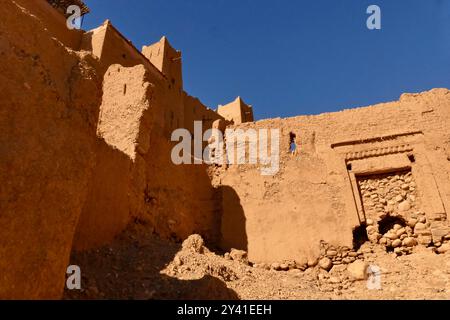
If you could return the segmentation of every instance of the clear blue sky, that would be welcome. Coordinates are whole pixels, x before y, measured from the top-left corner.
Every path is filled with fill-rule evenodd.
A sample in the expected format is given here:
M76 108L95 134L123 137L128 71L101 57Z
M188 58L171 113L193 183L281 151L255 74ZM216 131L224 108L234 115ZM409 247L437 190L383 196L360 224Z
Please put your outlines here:
M220 104L227 103L239 95L248 103L253 105L257 119L322 113L398 99L402 92L420 92L436 87L450 88L450 0L271 0L85 0L92 12L85 18L83 28L90 29L98 26L107 18L140 49L143 45L158 41L165 34L174 47L183 52L183 71L185 91L199 98L214 110ZM366 8L372 4L380 5L382 12L382 29L371 31L366 28Z

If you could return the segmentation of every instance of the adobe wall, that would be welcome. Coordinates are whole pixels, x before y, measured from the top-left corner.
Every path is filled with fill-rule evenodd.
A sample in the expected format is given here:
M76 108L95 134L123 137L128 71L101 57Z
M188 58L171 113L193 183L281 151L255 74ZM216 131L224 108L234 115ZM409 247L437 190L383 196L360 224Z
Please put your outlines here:
M1 234L0 245L0 298L60 298L64 285L71 249L86 249L105 244L122 231L131 220L146 224L163 237L182 239L193 233L199 233L212 242L218 234L217 205L206 166L174 166L170 158L173 143L169 141L172 129L184 125L183 91L177 92L164 75L141 54L108 23L83 37L83 51L72 51L64 45L39 17L8 1L0 8L3 18L0 22L0 51L5 63L0 65L0 82L4 94L0 97L1 105L6 106L0 114L0 178L7 182L0 187ZM114 65L118 62L126 66Z
M232 166L213 172L211 167L196 165L175 166L170 158L174 143L170 142L171 130L184 126L189 129L193 120L207 120L206 129L221 117L176 86L108 22L79 39L78 33L68 33L61 20L43 5L34 7L29 0L6 1L0 8L0 57L0 82L3 93L0 97L0 179L6 183L0 184L0 298L60 298L64 285L65 273L71 249L82 250L109 243L131 221L145 224L163 237L182 239L193 233L200 233L210 242L221 241L223 247L248 248L250 260L257 262L317 256L320 240L337 245L352 246L352 229L366 219L363 202L354 196L358 175L409 168L415 181L421 206L431 223L431 236L437 239L448 232L447 217L450 206L450 180L449 91L442 88L418 95L403 95L399 102L323 115L269 120L239 125L240 128L282 128L280 173L272 177L262 176L256 166ZM288 155L290 131L296 133L300 151L298 156ZM79 40L83 50L75 51Z
M422 208L431 222L431 230L435 239L450 231L446 221L450 208L450 165L448 154L450 134L448 128L450 112L450 92L445 89L436 89L420 94L403 94L400 101L321 115L259 121L254 124L243 124L237 127L242 129L277 128L281 129L281 163L279 173L274 176L262 176L256 165L231 166L227 169L222 168L220 180L223 191L222 236L222 246L226 249L233 247L247 249L251 261L258 262L275 262L290 259L299 259L319 256L319 244L321 240L336 246L352 246L353 237L352 230L366 219L355 185L357 175L409 168L415 178L422 202ZM288 153L291 132L296 134L299 147L299 155L295 156ZM415 157L414 162L407 158L411 154Z
M47 1L41 0L13 0L24 13L35 15L39 22L40 28L45 28L48 33L66 46L74 50L79 50L83 33L83 31L74 29L75 30L69 30L66 26L66 18L51 6Z
M74 244L75 250L82 250L108 243L133 219L137 219L155 230L161 237L182 239L193 233L200 233L210 240L218 233L213 189L205 166L177 166L172 163L170 156L174 145L163 134L163 116L170 103L168 89L163 82L158 81L143 65L127 68L117 65L112 65L105 74L103 85L103 97L97 132L100 139L95 172L89 188L89 195L80 220Z
M64 287L66 270L72 246L73 236L86 194L91 171L95 160L95 133L101 94L101 86L91 65L96 62L91 57L68 50L60 41L55 39L53 31L36 17L16 4L26 2L3 1L0 7L0 54L1 58L0 71L0 173L0 278L0 299L59 298ZM50 25L53 18L49 15Z
M83 50L92 51L94 55L98 57L100 61L100 68L99 73L104 74L109 67L114 64L119 64L125 67L132 67L138 65L144 65L152 76L153 82L158 82L166 93L166 100L168 100L166 107L162 112L163 119L162 119L164 135L170 137L173 130L182 126L184 122L183 101L183 91L179 84L174 86L167 76L153 64L138 50L107 20L103 25L86 33L83 37Z
M99 59L99 63L100 71L104 74L109 67L114 64L119 64L125 67L132 67L140 64L145 65L155 78L161 81L166 81L165 76L140 53L111 23L108 19L102 25L94 29L84 33L82 37L82 42L81 49L90 52Z
M174 49L170 44L167 38L164 35L159 41L149 46L143 46L142 50L142 54L159 70L167 77L170 84L176 90L181 93L183 89L182 68L182 57L181 52Z
M89 196L82 214L74 245L75 250L82 250L109 243L134 217L150 224L162 237L183 238L195 232L202 234L207 240L215 238L218 226L213 190L207 172L207 166L174 166L170 157L174 143L170 143L170 137L174 129L184 127L191 128L194 120L205 120L204 130L210 129L214 120L221 118L205 106L197 99L192 98L182 90L182 85L170 81L172 69L162 65L154 65L117 31L107 20L102 26L87 33L83 38L83 50L91 50L99 60L99 74L105 74L103 85L104 95L100 113L98 133L99 137L95 174L91 182ZM174 51L164 38L158 43L168 47L168 51ZM200 190L204 196L199 199L195 196ZM110 115L112 119L105 119L106 114ZM136 140L142 136L142 141Z
M249 122L253 122L254 120L252 107L248 105L238 96L234 101L228 104L224 105L220 105L217 110L217 113L227 120L235 124L239 124Z
M214 121L219 120L224 120L224 118L206 106L197 98L191 96L184 92L183 98L184 110L184 127L190 131L193 136L194 132L194 121L202 121L203 127L203 132L213 127Z

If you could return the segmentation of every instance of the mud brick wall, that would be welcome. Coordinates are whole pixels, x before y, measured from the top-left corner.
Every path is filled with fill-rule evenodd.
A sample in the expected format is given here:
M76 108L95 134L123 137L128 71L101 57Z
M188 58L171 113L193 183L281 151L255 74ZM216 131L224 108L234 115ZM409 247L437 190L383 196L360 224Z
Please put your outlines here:
M417 189L399 190L407 193L400 204L407 208L406 197L413 211L418 205L430 222L429 228L437 242L449 232L447 218L450 208L450 166L446 152L449 138L450 92L445 89L435 89L421 94L403 94L399 101L315 116L302 116L286 119L271 119L235 126L241 129L279 129L281 133L280 146L281 150L280 171L274 176L265 177L260 175L259 166L249 165L223 167L219 169L221 186L233 201L223 201L222 223L229 227L222 229L222 244L224 248L235 247L248 250L249 259L256 262L269 262L316 257L320 255L320 240L325 241L336 247L353 245L352 231L364 222L363 210L357 206L362 200L354 182L355 170L367 173L378 173L400 168L404 169L405 164L412 173L411 179L417 184ZM288 153L291 132L297 135L299 154L293 156ZM430 241L429 232L423 242ZM422 191L420 197L416 195L416 190ZM410 154L415 158L413 163L409 158ZM395 211L399 203L394 203Z

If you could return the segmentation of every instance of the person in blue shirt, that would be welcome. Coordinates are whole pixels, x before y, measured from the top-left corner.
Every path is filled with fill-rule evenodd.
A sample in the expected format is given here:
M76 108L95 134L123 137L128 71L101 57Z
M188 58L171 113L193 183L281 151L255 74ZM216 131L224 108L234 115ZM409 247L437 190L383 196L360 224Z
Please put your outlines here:
M296 141L296 135L292 133L290 135L290 151L291 155L297 155L297 149L298 149Z

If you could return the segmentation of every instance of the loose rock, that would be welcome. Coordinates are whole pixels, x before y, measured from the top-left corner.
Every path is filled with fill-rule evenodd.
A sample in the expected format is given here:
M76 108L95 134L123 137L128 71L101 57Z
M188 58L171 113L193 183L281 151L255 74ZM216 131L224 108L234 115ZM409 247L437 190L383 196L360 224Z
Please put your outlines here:
M248 261L247 252L243 251L244 250L231 249L230 256L234 261L237 261L246 264L248 264Z
M368 265L366 262L360 261L359 260L352 263L347 266L347 270L350 276L355 280L363 280L367 279L367 271Z
M314 267L318 264L319 260L316 258L309 258L307 263L308 265L308 267Z
M319 267L327 271L328 271L332 268L333 264L332 262L329 258L325 257L319 261Z
M437 247L437 252L441 254L444 253L449 252L450 250L450 245L449 243L446 243L442 244L438 249Z
M392 247L396 248L402 245L402 241L399 239L397 239L392 242Z
M197 234L196 234L189 236L182 244L182 246L183 250L187 250L192 251L196 253L203 253L204 251L204 242L201 236Z
M401 212L405 212L411 209L411 205L409 201L408 200L401 202L399 205L399 211Z

